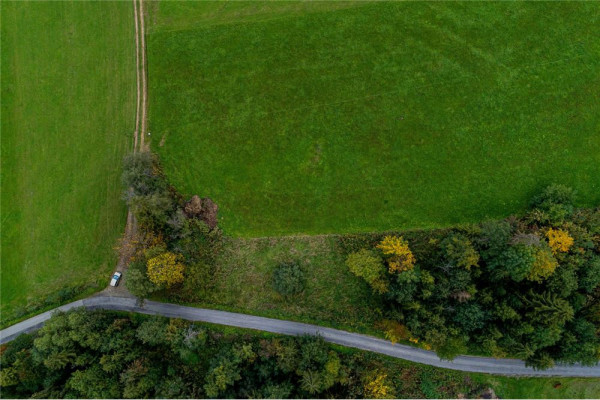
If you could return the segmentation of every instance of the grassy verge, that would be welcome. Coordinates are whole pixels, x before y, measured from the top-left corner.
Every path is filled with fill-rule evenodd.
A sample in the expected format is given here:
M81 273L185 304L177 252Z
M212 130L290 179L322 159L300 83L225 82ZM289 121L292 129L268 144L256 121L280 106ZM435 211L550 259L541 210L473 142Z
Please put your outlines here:
M113 249L125 223L125 207L120 198L120 170L122 157L130 148L134 126L135 98L135 59L132 4L122 2L2 2L2 167L1 308L3 321L15 315L15 311L64 288L108 279L117 258Z
M153 143L171 182L185 195L198 193L212 198L220 205L221 225L227 235L250 237L300 233L335 233L447 226L522 212L532 194L553 181L577 188L583 206L599 203L600 163L598 124L600 37L595 27L600 23L600 8L594 3L471 2L462 4L398 2L339 6L334 2L303 6L293 3L226 4L201 2L156 4L148 43L149 59L150 121Z

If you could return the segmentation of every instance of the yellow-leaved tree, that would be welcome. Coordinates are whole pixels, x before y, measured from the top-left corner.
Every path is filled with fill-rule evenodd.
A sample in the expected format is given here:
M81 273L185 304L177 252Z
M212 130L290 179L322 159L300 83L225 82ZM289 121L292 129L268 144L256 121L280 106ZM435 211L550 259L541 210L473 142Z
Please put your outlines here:
M555 229L551 228L546 232L546 236L548 239L550 247L554 255L560 252L568 252L575 240L570 236L568 232L560 229Z
M386 383L387 374L380 371L373 371L367 378L364 385L364 397L367 398L377 399L394 398L393 393L391 393L390 387Z
M395 236L386 236L383 240L377 247L383 251L383 254L389 256L388 261L388 268L390 273L407 271L413 269L416 260L409 247L408 242L401 237Z
M527 277L527 279L533 281L540 282L552 275L558 266L558 262L554 257L551 251L548 247L544 246L535 250L535 260Z
M150 281L160 287L170 287L175 284L183 282L184 278L183 271L184 273L184 266L180 261L181 256L170 252L166 252L147 260L147 274Z

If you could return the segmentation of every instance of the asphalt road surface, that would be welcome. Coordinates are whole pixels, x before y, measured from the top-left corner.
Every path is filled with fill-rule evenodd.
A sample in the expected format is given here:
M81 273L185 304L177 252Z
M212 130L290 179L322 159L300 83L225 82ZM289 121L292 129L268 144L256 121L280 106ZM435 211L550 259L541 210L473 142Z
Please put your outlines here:
M328 342L378 353L414 362L461 371L520 376L600 377L600 366L559 365L551 369L538 371L525 366L524 362L514 359L499 359L470 356L458 356L452 361L440 360L434 352L398 344L369 336L314 325L215 310L204 309L151 301L145 301L143 306L139 306L134 298L98 296L70 303L26 320L0 331L0 344L5 343L15 338L20 334L38 329L57 310L65 311L82 306L91 309L99 309L125 311L212 323L288 335L318 335Z

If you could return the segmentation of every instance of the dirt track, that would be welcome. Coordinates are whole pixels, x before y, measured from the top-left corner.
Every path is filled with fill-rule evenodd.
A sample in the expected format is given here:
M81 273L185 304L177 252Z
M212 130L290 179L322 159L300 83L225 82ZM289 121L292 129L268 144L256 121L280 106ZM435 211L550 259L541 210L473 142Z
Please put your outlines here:
M132 0L134 9L135 42L136 46L136 84L137 88L136 109L133 152L145 151L149 150L144 139L146 127L147 89L145 43L145 28L143 14L143 0ZM127 219L124 234L119 243L119 257L115 270L123 273L119 286L115 287L108 286L102 293L107 296L128 297L133 297L124 285L126 278L128 264L135 250L135 242L137 235L137 222L130 209L127 215Z

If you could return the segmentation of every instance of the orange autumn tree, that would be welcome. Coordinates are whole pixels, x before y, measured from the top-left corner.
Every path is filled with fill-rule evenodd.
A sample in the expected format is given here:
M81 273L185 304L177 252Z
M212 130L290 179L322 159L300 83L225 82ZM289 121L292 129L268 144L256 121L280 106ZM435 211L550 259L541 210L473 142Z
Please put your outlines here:
M183 282L184 278L183 271L184 273L184 266L180 261L180 256L170 252L166 252L152 258L147 261L147 270L148 278L155 284L160 287L166 287L168 288L178 283Z
M383 251L383 254L389 256L388 263L389 273L397 272L404 272L413 269L416 260L409 247L408 242L401 237L395 236L386 236L383 240L377 247Z
M546 233L546 237L548 238L549 244L553 254L556 254L560 252L568 252L575 240L570 236L568 232L560 229L556 229L550 228Z

